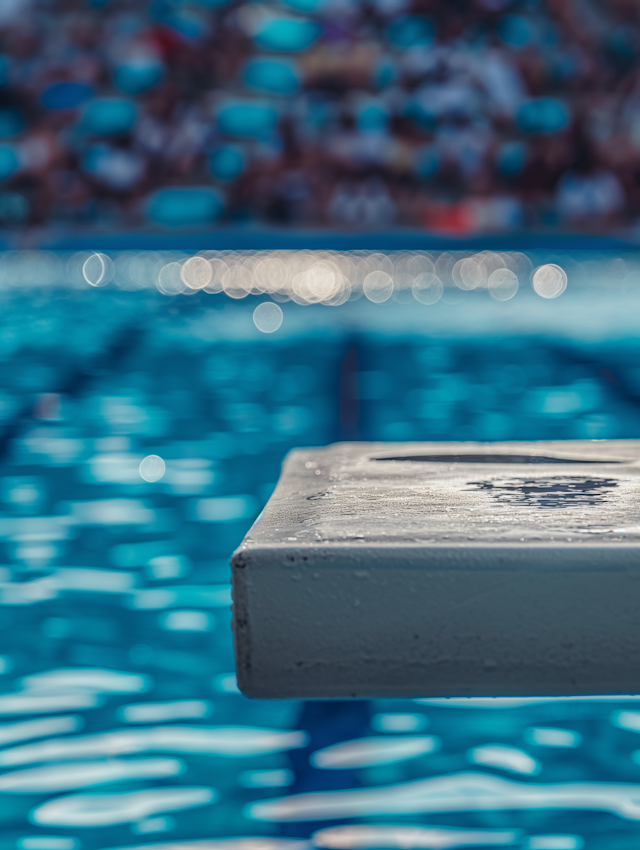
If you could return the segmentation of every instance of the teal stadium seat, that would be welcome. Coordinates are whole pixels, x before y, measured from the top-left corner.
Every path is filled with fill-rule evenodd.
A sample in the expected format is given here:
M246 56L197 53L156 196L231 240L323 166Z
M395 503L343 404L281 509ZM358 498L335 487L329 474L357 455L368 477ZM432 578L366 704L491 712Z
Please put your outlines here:
M156 192L147 201L147 215L150 222L170 227L200 226L210 224L219 217L224 207L224 200L222 194L217 190L211 187L171 187Z

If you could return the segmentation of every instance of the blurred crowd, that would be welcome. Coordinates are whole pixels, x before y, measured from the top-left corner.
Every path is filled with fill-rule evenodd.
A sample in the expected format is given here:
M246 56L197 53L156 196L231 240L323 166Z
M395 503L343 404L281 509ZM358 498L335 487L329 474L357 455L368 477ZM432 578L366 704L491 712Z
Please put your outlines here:
M520 230L524 228L598 231L634 227L640 210L640 5L634 0L269 0L257 3L228 0L4 0L0 5L0 223L5 226L198 227L217 222L239 226L261 224L355 228L419 227L456 233Z

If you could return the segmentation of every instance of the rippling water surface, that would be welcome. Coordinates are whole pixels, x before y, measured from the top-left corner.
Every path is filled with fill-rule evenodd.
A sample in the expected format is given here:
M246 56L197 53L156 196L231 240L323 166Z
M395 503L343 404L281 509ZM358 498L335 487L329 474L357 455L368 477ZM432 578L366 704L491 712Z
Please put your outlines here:
M0 623L0 850L99 850L146 847L167 850L264 850L505 847L552 850L640 847L640 702L630 698L591 700L390 700L297 703L247 701L236 689L231 637L228 557L272 491L284 452L296 445L324 444L335 439L500 439L625 437L640 434L640 385L635 341L582 345L506 335L480 339L377 336L324 324L304 332L260 337L245 309L246 328L231 310L157 307L151 295L8 296L3 303L0 387ZM531 499L540 495L507 481L495 498ZM569 481L569 492L599 497Z

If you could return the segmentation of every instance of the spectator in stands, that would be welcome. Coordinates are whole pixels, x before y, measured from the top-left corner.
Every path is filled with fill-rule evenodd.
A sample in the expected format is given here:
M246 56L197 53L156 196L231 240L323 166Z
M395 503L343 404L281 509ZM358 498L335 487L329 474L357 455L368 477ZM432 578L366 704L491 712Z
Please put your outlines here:
M198 225L253 220L287 225L359 227L424 226L460 231L518 229L523 227L618 228L633 224L640 211L640 131L636 61L640 47L640 15L625 2L564 3L505 0L267 0L262 4L231 0L127 0L26 0L0 4L0 223L7 225L107 224L112 227Z
M622 186L616 175L608 169L597 166L585 151L573 168L563 174L559 182L556 201L558 212L562 220L568 224L599 228L615 221L623 209L625 200Z

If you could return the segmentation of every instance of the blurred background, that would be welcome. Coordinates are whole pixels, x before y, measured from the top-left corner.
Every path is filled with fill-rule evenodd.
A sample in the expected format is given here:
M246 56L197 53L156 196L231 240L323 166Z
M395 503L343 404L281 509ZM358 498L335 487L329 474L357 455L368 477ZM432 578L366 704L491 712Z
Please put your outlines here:
M6 226L44 229L209 226L213 221L243 227L260 224L357 228L415 228L460 234L531 230L604 230L635 235L640 212L639 11L635 0L271 0L259 3L234 0L3 0L0 9L0 220Z
M0 850L435 850L512 847L521 850L637 850L640 839L640 706L636 698L266 702L247 700L237 690L232 644L229 557L267 501L289 449L341 440L505 440L637 438L640 434L640 112L640 6L633 0L450 0L279 0L251 2L0 0Z

